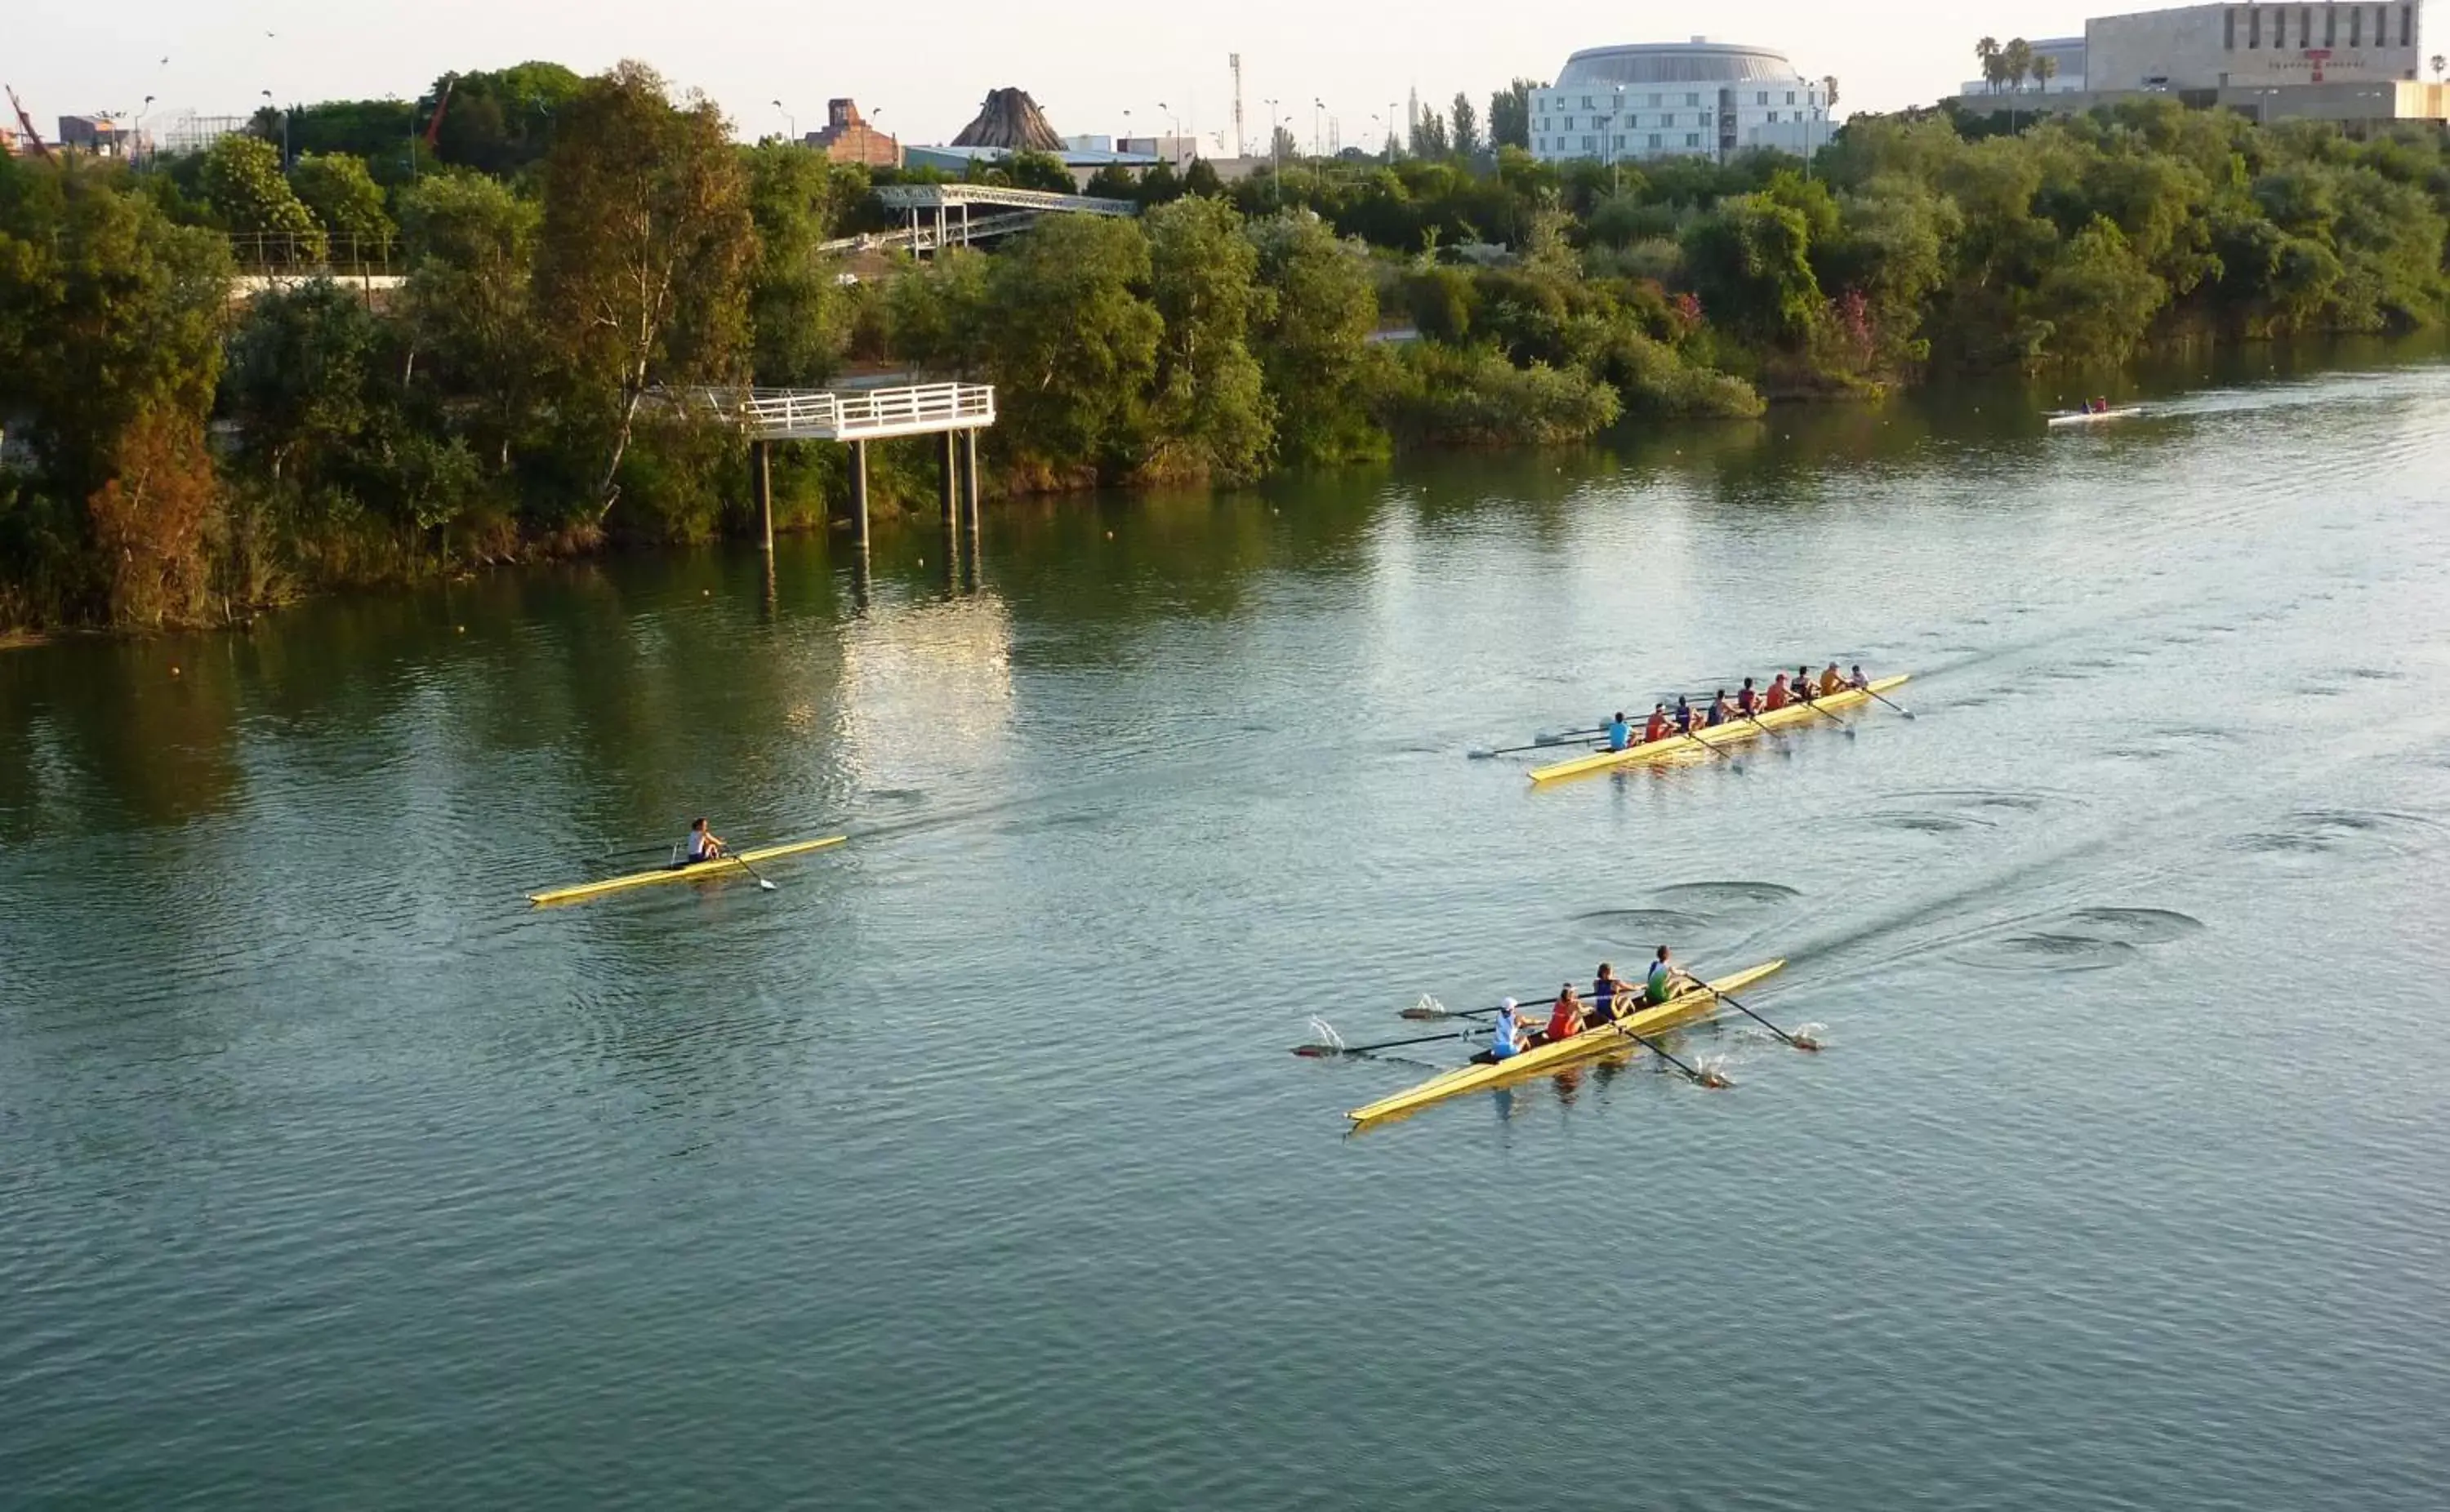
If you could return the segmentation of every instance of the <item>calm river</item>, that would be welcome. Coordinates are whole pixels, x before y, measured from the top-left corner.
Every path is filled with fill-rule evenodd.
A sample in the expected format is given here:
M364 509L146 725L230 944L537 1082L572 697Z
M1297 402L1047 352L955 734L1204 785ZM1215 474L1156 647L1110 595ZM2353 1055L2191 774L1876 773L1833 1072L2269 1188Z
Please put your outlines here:
M748 552L612 560L280 614L246 634L0 653L0 1503L43 1507L943 1507L2421 1508L2450 1499L2450 363L2386 359L2297 372L2196 373L2140 420L2053 434L2006 389L1537 456L1444 458L1246 494L1020 507L991 517L978 591L947 591L931 530L884 538L865 606L838 547L786 542L771 584ZM1662 940L1705 969L1788 959L1753 1005L1826 1030L1817 1057L1731 1026L1680 1037L1738 1083L1709 1094L1638 1062L1459 1101L1351 1138L1340 1115L1456 1058L1298 1060L1315 1013L1354 1042L1421 1031L1396 1015L1425 992L1459 1007L1637 962ZM1656 697L1833 656L1914 675L1904 705L1699 766L1529 789L1519 759L1464 755ZM522 892L597 874L704 811L736 842L848 829L849 846L769 867L778 888L671 886L535 912Z

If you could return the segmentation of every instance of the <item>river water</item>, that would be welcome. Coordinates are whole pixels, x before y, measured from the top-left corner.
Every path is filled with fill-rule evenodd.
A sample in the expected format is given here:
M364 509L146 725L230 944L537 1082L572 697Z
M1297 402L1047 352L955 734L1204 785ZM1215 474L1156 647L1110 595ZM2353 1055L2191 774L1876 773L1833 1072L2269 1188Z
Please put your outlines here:
M422 594L310 605L228 637L49 645L0 658L0 1501L18 1506L1726 1507L2412 1508L2450 1501L2450 1051L2439 985L2450 964L2450 364L2382 359L2294 372L2255 358L2117 425L2048 434L2023 394L1993 389L1550 455L1438 459L1236 494L1015 507L990 518L977 590L948 590L927 529L885 537L865 604L838 548L686 554L520 572ZM1315 1013L1355 1043L1422 1030L1395 1015L1426 992L1458 1007L1637 963L1660 941L1710 970L1786 958L1753 1006L1826 1030L1817 1057L1732 1025L1678 1038L1737 1083L1710 1094L1638 1061L1456 1102L1353 1137L1340 1115L1455 1059L1444 1044L1355 1060L1295 1059ZM1464 755L1657 696L1829 656L1915 674L1902 704L1702 766L1530 789L1518 761ZM522 891L594 875L702 811L736 842L847 828L848 846L768 867L777 887L677 885L535 912Z

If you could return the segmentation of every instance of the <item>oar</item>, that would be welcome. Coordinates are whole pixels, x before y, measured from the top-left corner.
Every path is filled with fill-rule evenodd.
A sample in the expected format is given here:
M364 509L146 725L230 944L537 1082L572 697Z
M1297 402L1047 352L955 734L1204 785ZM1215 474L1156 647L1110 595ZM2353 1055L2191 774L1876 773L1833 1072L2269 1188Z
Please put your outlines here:
M1322 1058L1345 1055L1363 1055L1380 1051L1427 1043L1467 1038L1487 1030L1479 1028L1467 1029L1403 1038L1358 1046L1347 1046L1311 1043L1293 1047L1293 1054L1302 1056Z
M1913 712L1902 708L1866 686L1857 690L1861 691L1911 720L1916 717Z
M1713 754L1730 761L1739 772L1742 769L1740 761L1735 757L1733 753L1722 749L1702 738L1691 729L1680 729L1681 734Z
M734 862L755 879L762 891L778 891L776 884L764 877L740 854L728 848L722 854L721 859Z
M1622 1021L1612 1021L1609 1027L1641 1044L1683 1074L1697 1085L1713 1090L1722 1089L1730 1085L1728 1079L1716 1072L1706 1073L1699 1071L1671 1055L1656 1042L1625 1026Z
M1452 1010L1422 1003L1417 1003L1399 1012L1400 1018L1415 1021L1475 1018L1499 1012L1500 1005L1465 1010ZM1522 1001L1535 1001L1547 995L1536 993L1521 995Z
M1479 760L1489 759L1500 755L1552 748L1574 737L1559 737L1554 739L1540 740L1528 745L1493 748L1476 748L1467 752L1468 759Z
M1817 699L1808 698L1800 700L1806 708L1836 723L1848 733L1850 738L1855 738L1855 733L1852 724L1838 717L1835 712L1821 707Z
M1817 1052L1821 1048L1817 1042L1791 1035L1730 996L1721 992L1705 980L1698 978L1690 978L1701 987L1720 1001L1736 1008L1760 1024L1791 1046L1799 1050Z

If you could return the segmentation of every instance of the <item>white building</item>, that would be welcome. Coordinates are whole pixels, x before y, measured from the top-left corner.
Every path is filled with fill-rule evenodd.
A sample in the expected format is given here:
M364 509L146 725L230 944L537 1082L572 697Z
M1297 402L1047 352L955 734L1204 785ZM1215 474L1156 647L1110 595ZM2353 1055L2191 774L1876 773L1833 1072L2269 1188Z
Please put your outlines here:
M1595 160L1608 162L1679 156L1723 158L1755 146L1806 155L1827 143L1831 127L1824 82L1802 78L1784 54L1772 49L1696 39L1684 44L1641 44L1585 48L1571 55L1554 85L1533 92L1530 105L1531 153L1542 161Z

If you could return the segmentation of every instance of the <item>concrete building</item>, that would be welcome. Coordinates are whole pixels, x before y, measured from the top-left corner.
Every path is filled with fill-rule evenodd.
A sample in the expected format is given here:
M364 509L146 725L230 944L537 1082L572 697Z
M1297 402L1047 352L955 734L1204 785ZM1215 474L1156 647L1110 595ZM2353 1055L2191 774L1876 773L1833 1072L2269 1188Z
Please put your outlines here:
M2084 71L2090 88L2097 90L2182 90L2412 81L2421 78L2421 7L2396 1L2385 4L2200 5L2091 19L2086 25Z
M2086 87L2087 40L2082 36L2033 41L2029 44L2036 57L2049 57L2053 70L2048 81L2028 78L2021 87L2024 91L2060 93L2082 92ZM1965 82L1960 93L1966 97L2017 92L2020 87L2012 83L1993 87L1987 79Z
M875 129L863 119L852 98L835 98L827 101L827 126L804 137L805 145L823 150L831 162L873 166L901 166L904 157L898 140Z
M2423 82L2420 7L2396 0L2388 4L2199 5L2089 20L2080 61L2081 89L1999 92L1973 84L1953 102L1959 109L1977 112L2073 113L2127 100L2169 94L2190 108L2227 107L2267 123L2290 118L2331 121L2357 132L2401 121L2443 122L2450 114L2442 84Z
M1766 147L1805 155L1826 144L1831 130L1824 83L1803 78L1782 53L1768 48L1713 42L1698 36L1687 43L1619 45L1581 49L1570 56L1554 85L1533 92L1530 103L1532 155L1544 161L1637 162L1647 158L1695 156L1721 159L1747 148Z
M958 179L974 164L992 165L1011 156L1011 149L1000 146L937 145L911 145L904 149L906 166L935 168ZM1066 147L1063 151L1047 155L1056 157L1070 173L1076 184L1084 187L1099 170L1108 166L1121 166L1138 176L1156 166L1162 159L1148 154L1108 149Z

